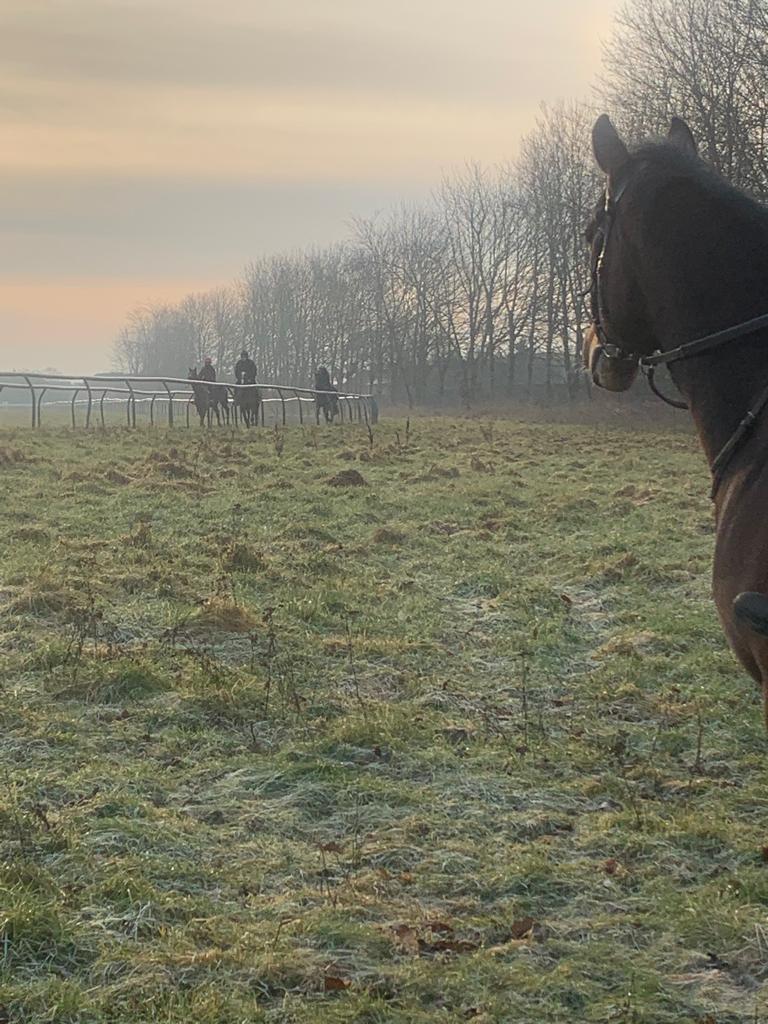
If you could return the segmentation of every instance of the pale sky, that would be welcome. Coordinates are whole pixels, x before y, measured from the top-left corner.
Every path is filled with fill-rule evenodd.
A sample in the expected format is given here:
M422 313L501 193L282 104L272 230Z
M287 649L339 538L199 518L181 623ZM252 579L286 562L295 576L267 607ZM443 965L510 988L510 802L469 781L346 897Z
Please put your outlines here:
M426 196L445 173L468 162L504 163L515 155L519 139L535 121L540 101L587 97L618 0L0 0L0 369L55 367L71 373L110 369L112 343L131 307L229 283L257 255L342 239L352 218Z

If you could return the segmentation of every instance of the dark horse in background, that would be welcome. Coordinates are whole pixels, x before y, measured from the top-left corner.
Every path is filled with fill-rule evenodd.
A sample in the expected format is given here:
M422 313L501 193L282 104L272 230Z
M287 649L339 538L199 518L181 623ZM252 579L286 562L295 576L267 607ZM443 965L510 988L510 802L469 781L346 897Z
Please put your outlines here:
M339 401L337 388L332 385L329 372L325 366L319 366L315 374L315 391L321 393L315 395L315 403L316 421L319 425L321 411L324 416L326 423L332 422L339 413Z
M188 368L188 380L199 383L192 383L192 388L195 406L200 419L201 427L206 421L210 427L212 420L212 413L215 414L218 426L222 424L222 412L227 425L230 421L229 397L226 385L213 382L204 382L200 380L197 368Z
M641 366L658 395L652 376L656 367L665 364L691 412L711 471L716 530L713 576L715 602L730 645L743 665L762 687L768 727L768 539L768 210L725 182L699 158L689 127L675 118L666 141L628 150L605 114L593 126L593 146L597 162L606 176L606 188L586 236L592 247L592 326L585 348L585 360L597 385L616 391L628 389Z
M261 395L259 389L253 386L256 382L255 374L251 373L245 375L241 383L250 387L235 389L235 404L246 426L249 427L258 425L261 402Z

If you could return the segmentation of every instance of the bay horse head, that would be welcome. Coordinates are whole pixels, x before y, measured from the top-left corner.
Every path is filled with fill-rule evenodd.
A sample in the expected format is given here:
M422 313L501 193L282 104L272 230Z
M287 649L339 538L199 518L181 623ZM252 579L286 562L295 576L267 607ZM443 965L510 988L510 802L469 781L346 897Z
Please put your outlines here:
M584 363L596 385L607 390L617 392L628 390L636 379L641 360L662 347L654 332L643 286L637 275L636 243L617 214L619 207L632 209L637 189L630 187L643 181L652 185L653 173L646 158L649 150L629 151L606 114L595 122L592 134L593 151L598 165L606 177L605 186L586 231L586 239L591 251L590 315L591 323L583 348ZM688 156L697 156L696 144L688 126L678 118L673 118L667 137L668 146Z

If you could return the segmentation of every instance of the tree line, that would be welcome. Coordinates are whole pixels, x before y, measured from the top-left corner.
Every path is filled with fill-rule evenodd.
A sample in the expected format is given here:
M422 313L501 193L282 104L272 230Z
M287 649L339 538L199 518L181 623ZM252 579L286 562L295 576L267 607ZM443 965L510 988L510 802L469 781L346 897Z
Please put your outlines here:
M115 345L116 361L131 374L175 376L208 353L228 377L241 349L247 348L257 363L260 379L297 384L311 382L316 366L326 364L339 385L411 404L519 397L559 401L589 393L580 369L583 334L588 321L588 265L582 232L601 187L588 144L595 113L606 108L630 139L664 132L673 114L685 116L699 141L703 156L735 183L763 199L768 192L768 0L629 0L619 13L604 52L603 70L591 102L565 102L542 110L533 131L522 140L517 159L503 168L487 169L472 165L440 183L428 204L400 207L378 218L354 220L348 239L339 245L265 257L248 265L234 286L189 296L176 305L153 305L132 311Z

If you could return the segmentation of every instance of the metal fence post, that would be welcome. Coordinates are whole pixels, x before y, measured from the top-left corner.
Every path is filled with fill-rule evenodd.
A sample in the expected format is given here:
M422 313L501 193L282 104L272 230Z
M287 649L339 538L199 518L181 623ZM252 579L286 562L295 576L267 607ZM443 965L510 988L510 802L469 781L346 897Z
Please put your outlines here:
M92 408L92 394L89 382L87 378L83 378L84 384L87 390L88 397L88 401L86 413L86 429L90 428Z
M129 380L126 377L125 382L129 392L127 411L128 415L128 424L129 428L135 428L136 424L136 406L135 397L132 386Z
M41 424L41 408L43 397L47 390L44 386L39 393L37 397L37 426L39 427Z
M30 390L32 407L32 428L37 427L37 411L35 390L28 376L24 377Z
M168 395L168 424L169 428L173 428L173 396L170 390L166 381L162 381L163 385Z

